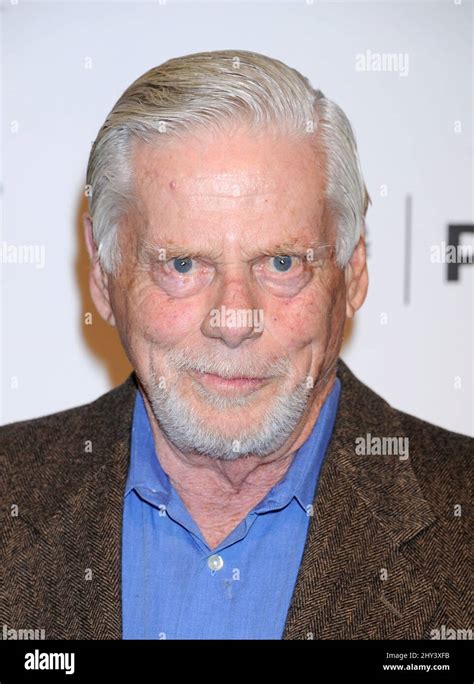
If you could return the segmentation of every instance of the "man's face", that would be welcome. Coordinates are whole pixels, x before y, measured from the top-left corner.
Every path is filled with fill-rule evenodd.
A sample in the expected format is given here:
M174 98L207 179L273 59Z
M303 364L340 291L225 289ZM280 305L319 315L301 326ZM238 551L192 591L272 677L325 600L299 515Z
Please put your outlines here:
M196 136L155 149L138 143L134 152L134 170L141 211L125 220L119 234L123 262L117 277L107 279L112 315L129 358L146 392L159 426L172 444L184 453L198 453L229 460L250 454L264 456L275 452L286 443L318 397L327 373L332 371L340 349L346 312L346 286L344 273L334 262L335 235L325 214L323 173L315 151L308 140L296 141L264 134L258 136L242 131L220 137Z

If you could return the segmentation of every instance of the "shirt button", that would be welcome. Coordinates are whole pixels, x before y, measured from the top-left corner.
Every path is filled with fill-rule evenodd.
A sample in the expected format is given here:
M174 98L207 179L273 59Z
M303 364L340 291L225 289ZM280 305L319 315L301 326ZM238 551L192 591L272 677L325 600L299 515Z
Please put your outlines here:
M208 565L209 569L213 571L217 571L221 569L225 563L220 555L214 554L216 555L211 555L208 559Z

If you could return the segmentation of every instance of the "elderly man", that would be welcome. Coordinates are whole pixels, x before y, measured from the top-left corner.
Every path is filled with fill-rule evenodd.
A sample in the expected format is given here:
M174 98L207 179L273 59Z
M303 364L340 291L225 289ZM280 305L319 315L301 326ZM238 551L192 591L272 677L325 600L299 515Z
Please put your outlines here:
M3 504L1 567L6 570L1 591L0 615L9 629L42 628L49 639L428 639L444 628L469 629L466 476L472 441L397 411L360 382L339 358L345 324L363 304L368 286L363 224L369 201L351 127L344 113L295 70L274 59L246 51L219 51L194 54L171 60L145 73L123 93L100 130L91 151L86 188L91 210L84 217L85 237L91 260L90 289L98 311L117 331L134 371L123 384L88 405L30 421L8 425L1 429Z

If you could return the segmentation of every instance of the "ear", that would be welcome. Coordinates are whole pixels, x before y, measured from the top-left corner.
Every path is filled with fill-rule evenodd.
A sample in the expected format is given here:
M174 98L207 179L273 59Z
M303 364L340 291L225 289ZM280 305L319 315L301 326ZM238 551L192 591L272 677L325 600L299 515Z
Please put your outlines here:
M353 318L354 314L362 305L366 298L368 287L368 274L366 260L366 253L365 236L362 234L355 248L350 260L347 264L345 270L346 294L346 314L347 318Z
M103 269L98 256L98 252L93 235L92 222L90 215L86 212L83 215L84 236L90 260L89 286L92 299L99 313L103 319L111 325L115 327L115 319L111 308L108 283L109 276Z

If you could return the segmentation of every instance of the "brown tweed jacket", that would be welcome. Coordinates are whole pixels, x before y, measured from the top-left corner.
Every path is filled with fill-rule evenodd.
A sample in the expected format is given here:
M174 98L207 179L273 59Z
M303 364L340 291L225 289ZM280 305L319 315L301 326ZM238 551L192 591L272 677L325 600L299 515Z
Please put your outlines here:
M306 544L285 627L283 639L432 639L432 630L472 628L468 531L470 458L474 439L447 431L397 411L358 380L341 360L337 371L343 386L335 427L320 476ZM7 425L0 429L1 502L0 547L0 624L16 629L44 629L46 639L121 639L121 535L123 494L129 461L131 422L136 383L133 372L123 384L87 405L37 419ZM367 432L373 437L409 437L409 459L394 455L363 455L355 446L357 438L366 438Z

